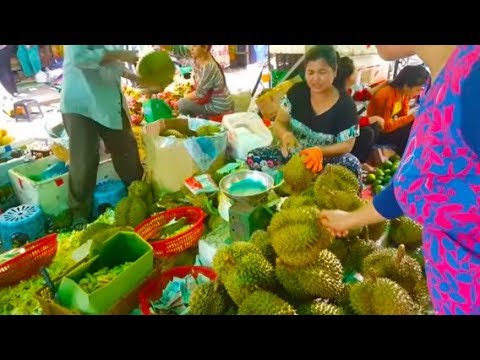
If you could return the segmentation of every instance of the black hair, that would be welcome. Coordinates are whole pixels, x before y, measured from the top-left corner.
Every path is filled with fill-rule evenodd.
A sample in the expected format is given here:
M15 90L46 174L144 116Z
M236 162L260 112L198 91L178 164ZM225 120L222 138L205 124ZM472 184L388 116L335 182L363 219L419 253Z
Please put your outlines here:
M305 59L305 65L312 61L316 61L322 59L335 71L337 70L338 62L337 57L337 53L332 45L316 45L309 49L306 54Z
M338 90L342 92L346 91L345 86L346 88L346 82L349 77L353 74L355 70L355 66L353 60L346 56L339 58L338 63L337 74L334 80L333 84Z
M225 85L226 87L227 85L226 78L222 67L215 58L210 52L213 45L202 45L207 47L207 52L209 52L212 58L218 67L222 75Z
M390 86L399 89L405 86L409 87L413 87L425 85L427 81L430 77L429 73L424 66L420 65L415 66L407 66L402 69L397 75L394 80L390 84Z

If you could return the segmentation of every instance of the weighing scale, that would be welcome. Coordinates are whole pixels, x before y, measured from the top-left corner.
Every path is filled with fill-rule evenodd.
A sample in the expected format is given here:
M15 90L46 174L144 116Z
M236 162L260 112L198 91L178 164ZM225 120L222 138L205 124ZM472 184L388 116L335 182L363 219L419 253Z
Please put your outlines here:
M271 220L272 214L265 206L265 201L269 193L274 188L274 180L270 175L256 171L244 170L228 175L221 180L219 185L220 189L233 203L229 210L230 236L233 241L249 241L251 235L254 231L267 228Z

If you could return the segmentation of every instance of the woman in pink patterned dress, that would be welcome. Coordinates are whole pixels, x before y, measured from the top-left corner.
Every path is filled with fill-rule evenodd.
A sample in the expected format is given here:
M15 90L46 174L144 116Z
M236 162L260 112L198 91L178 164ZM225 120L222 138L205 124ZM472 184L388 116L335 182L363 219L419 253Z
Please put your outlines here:
M405 214L423 225L423 248L427 281L435 312L439 314L480 314L480 122L480 103L478 99L480 92L480 45L378 45L379 55L388 61L417 54L432 71L432 86L423 98L400 166L392 182L368 205L351 213L335 210L321 212L321 222L337 235L344 236L348 230Z

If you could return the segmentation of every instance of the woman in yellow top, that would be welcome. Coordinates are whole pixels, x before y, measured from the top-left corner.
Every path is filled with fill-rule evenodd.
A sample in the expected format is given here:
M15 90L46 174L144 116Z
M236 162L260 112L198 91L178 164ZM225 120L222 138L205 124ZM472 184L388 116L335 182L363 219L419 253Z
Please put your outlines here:
M430 76L429 72L422 65L417 66L407 66L401 70L394 80L377 91L370 101L367 110L367 116L381 116L384 120L384 124L376 142L377 144L386 145L393 145L397 154L403 155L414 119L414 115L410 108L409 103L412 98L419 96L423 88Z

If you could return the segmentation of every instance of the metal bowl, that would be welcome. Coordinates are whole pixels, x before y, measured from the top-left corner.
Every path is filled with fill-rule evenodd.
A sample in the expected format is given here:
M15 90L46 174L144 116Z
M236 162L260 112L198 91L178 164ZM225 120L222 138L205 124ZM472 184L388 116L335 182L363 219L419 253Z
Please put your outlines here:
M219 184L220 190L229 198L235 201L246 203L253 205L261 203L268 195L271 190L274 186L274 179L269 175L265 173L257 171L247 170L244 170L228 175L221 180ZM265 190L257 192L247 195L237 195L230 192L232 185L243 180L252 180L260 183L265 186Z

